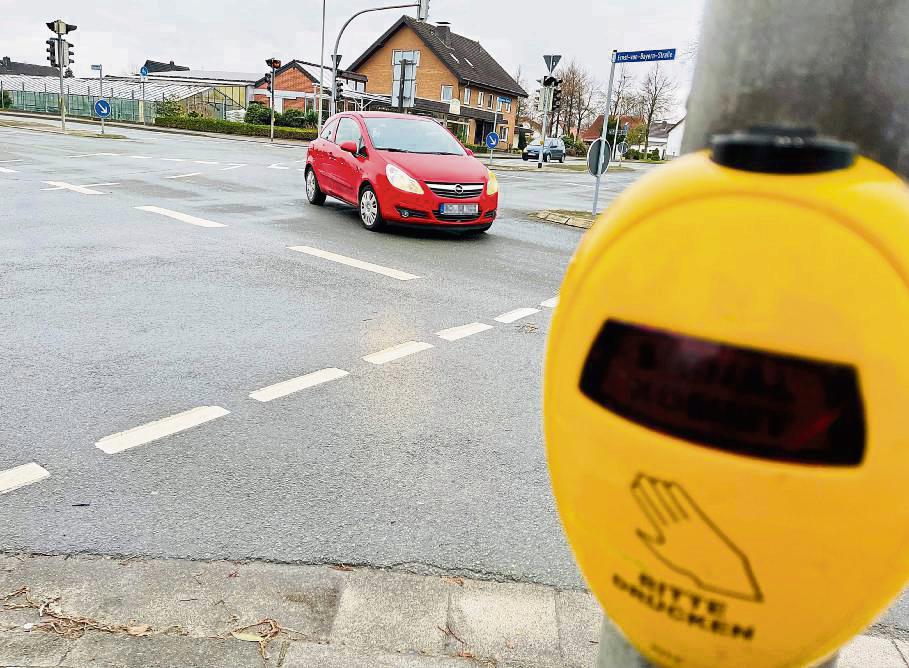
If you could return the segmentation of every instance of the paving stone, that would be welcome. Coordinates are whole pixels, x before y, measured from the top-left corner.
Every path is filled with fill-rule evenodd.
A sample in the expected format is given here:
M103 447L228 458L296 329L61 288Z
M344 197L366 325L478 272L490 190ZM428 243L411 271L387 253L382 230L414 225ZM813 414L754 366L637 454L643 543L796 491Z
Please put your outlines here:
M214 666L249 667L258 668L262 666L258 643L230 639L226 640L175 636L162 636L133 638L94 632L89 632L75 643L61 665L69 667L80 668L95 666L106 668L172 668L176 666L183 668L210 668ZM269 648L278 648L278 642L272 642Z
M362 571L351 574L344 587L331 635L332 642L398 651L404 650L434 654L444 653L447 645L444 631L447 621L449 593L454 586L441 578L407 575L376 571Z
M589 592L573 591L561 591L556 593L556 606L561 650L565 665L574 668L588 668L594 665L596 657L603 613L595 598Z
M308 643L295 643L289 651L282 668L486 668L486 663L453 657L437 657L414 654L401 654L377 652L365 652L347 646L323 645ZM488 668L496 668L490 664Z
M313 640L326 640L337 606L338 593L344 575L325 567L292 566L272 564L237 565L231 562L196 562L185 560L122 560L102 558L66 559L62 557L32 559L17 571L19 585L29 585L34 597L59 596L61 610L113 624L134 621L162 629L178 626L195 636L219 635L233 628L269 617Z
M42 668L46 666L58 666L73 646L74 641L61 638L57 636L42 632L27 632L19 630L0 633L0 666L27 666L31 668Z
M841 649L836 664L836 668L906 668L907 664L892 640L865 635L857 637Z
M455 634L464 641L466 650L481 658L493 658L504 661L527 662L537 665L559 665L562 660L559 643L554 590L542 586L465 581L465 585L452 592L450 611L450 625Z

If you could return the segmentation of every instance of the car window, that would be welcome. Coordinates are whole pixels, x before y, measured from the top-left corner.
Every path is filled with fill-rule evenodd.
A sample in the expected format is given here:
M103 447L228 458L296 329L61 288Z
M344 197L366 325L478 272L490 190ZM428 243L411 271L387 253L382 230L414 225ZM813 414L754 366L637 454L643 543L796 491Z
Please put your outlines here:
M330 141L334 141L335 128L337 127L337 119L327 124L324 128L320 137Z
M452 134L433 121L418 118L384 117L365 118L366 129L376 150L384 150L411 153L464 155L464 150Z
M347 141L353 141L358 147L361 145L362 135L359 125L352 118L346 117L342 117L339 122L335 140L338 145Z

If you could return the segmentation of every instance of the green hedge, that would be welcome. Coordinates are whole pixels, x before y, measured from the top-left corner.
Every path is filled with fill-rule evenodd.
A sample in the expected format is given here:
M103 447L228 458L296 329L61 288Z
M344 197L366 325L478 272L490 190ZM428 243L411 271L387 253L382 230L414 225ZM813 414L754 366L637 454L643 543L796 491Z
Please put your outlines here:
M245 123L233 122L215 119L182 117L172 118L157 117L155 121L155 126L181 129L249 136L259 136L268 137L270 128L266 125L256 125ZM306 128L302 129L282 127L275 127L275 137L282 139L313 140L316 136L318 131L314 128Z

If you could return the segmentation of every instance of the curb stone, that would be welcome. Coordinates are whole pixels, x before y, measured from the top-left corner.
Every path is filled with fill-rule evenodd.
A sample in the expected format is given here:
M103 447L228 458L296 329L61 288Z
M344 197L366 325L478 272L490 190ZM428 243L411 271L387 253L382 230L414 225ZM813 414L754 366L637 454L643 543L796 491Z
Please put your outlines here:
M542 211L531 215L533 217L555 223L585 229L589 229L593 224L594 220L591 218L576 216L578 217L571 217L546 211Z

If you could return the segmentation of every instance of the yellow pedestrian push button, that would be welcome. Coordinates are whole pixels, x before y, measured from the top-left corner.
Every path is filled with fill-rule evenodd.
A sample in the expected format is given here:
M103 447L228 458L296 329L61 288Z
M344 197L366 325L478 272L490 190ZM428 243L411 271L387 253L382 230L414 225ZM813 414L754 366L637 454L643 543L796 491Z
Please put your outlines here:
M607 614L645 658L663 667L784 667L817 665L870 623L904 585L909 570L909 188L891 171L855 154L853 146L799 129L758 128L713 139L712 151L686 156L645 176L613 203L584 239L569 267L553 321L546 362L544 400L548 460L558 509L581 570Z

